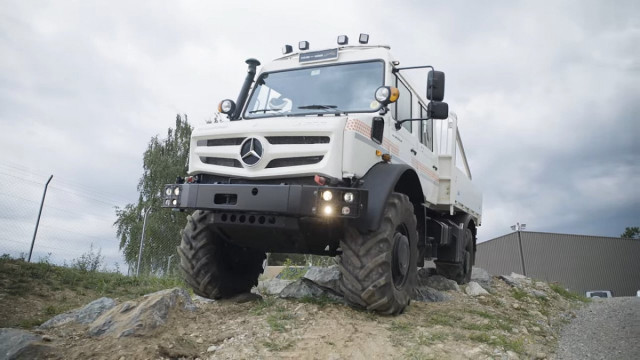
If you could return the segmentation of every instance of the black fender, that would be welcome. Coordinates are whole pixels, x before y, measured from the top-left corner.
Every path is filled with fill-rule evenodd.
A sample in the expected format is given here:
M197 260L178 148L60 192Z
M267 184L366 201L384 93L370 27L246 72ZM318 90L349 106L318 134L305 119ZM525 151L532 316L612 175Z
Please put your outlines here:
M459 213L449 218L452 224L460 230L452 229L452 234L454 234L451 239L451 243L438 249L438 261L454 263L459 263L463 261L464 246L462 244L464 232L467 228L472 230L474 244L474 251L476 246L476 228L472 215L465 213Z
M375 165L363 176L358 187L364 189L368 190L368 200L367 211L362 217L357 220L355 224L359 231L364 232L377 230L380 225L386 203L391 193L396 192L402 193L408 196L414 205L414 210L418 216L417 217L418 225L424 222L423 210L421 204L424 203L424 197L418 176L413 168L405 164L391 164L382 162Z

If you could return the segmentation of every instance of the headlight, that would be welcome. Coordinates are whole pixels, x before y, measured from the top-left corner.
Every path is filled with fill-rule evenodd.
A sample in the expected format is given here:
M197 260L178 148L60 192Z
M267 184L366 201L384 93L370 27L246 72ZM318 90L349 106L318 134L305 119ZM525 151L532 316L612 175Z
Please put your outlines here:
M344 201L348 203L352 203L354 200L354 194L350 192L346 192L343 197Z
M235 109L236 105L233 101L229 99L226 99L221 101L218 107L219 112L229 115L233 113Z
M327 190L323 192L322 195L323 200L328 201L332 200L333 196L332 192L328 190Z
M174 189L174 193L177 197L180 193L180 188L178 187L177 187Z
M376 90L375 95L375 97L378 102L383 103L387 101L390 95L390 89L387 87L380 87Z
M165 194L168 196L170 196L172 192L171 188L169 187L167 187L165 191Z
M342 208L342 214L345 215L349 215L351 211L352 210L348 207L346 206Z
M172 201L172 205L175 206L177 206L177 199L173 199Z
M323 210L325 216L326 214L327 216L332 214L333 212L333 208L331 206L327 205L328 206L325 206Z

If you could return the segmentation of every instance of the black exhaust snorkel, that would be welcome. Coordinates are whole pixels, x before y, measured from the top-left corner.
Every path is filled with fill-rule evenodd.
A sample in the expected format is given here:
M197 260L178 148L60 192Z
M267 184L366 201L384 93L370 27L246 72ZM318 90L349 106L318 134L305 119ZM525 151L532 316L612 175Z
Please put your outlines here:
M249 90L254 79L256 72L256 67L260 65L260 62L256 59L251 58L246 60L246 62L248 65L247 75L237 99L236 104L236 108L234 112L230 117L230 120L238 120L244 107L246 101L248 96Z

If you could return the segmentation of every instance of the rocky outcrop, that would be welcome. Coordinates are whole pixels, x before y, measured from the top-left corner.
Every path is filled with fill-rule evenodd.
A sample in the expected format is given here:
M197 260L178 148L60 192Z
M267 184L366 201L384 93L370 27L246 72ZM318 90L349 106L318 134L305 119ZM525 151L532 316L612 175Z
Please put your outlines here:
M55 316L39 326L42 329L47 329L60 326L72 322L82 324L89 324L95 320L106 311L114 307L116 303L112 298L103 297L89 303L84 307L72 310Z
M45 356L45 354L53 350L53 349L48 346L41 343L43 337L23 330L7 328L0 328L0 359L3 360L41 358Z
M345 301L341 294L339 294L329 289L320 286L306 278L303 278L288 285L280 292L279 297L284 298L292 298L299 299L311 297L326 297L336 302L345 303Z
M486 290L490 292L491 288L492 276L485 270L481 268L477 267L473 267L472 270L471 279L469 280L476 282Z
M412 296L412 300L424 302L438 302L447 301L451 299L449 296L439 291L429 287L425 286L415 288Z
M313 266L309 268L304 277L305 278L318 285L323 288L331 290L338 294L342 293L339 287L339 283L341 276L340 270L337 265L333 265L328 267L317 267Z
M257 292L264 295L278 295L286 287L290 284L294 282L293 280L285 280L277 278L273 278L265 281L260 281L257 287Z
M164 325L167 321L172 310L181 310L192 311L196 309L189 295L184 289L178 288L174 288L146 295L140 303L136 303L130 301L113 308L104 314L90 325L88 332L89 336L99 336L112 335L116 337L141 336L149 334L158 327Z
M467 285L465 289L465 293L468 295L472 296L489 295L489 294L484 288L480 286L477 282L472 281L467 284Z

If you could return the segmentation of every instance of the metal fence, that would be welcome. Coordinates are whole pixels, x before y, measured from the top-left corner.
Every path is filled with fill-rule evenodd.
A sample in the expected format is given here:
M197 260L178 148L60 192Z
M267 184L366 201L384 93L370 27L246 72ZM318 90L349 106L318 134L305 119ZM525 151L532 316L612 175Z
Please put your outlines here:
M137 265L137 257L127 263L120 248L120 239L117 238L114 224L116 220L115 207L124 207L129 201L66 179L57 178L55 176L48 187L33 249L31 262L46 261L53 264L72 266L82 265L99 257L100 261L100 270L117 271L126 274L135 274ZM9 256L13 258L28 258L44 189L49 174L35 173L30 169L13 164L0 162L0 235L0 255ZM180 239L175 236L147 229L147 235L142 249L141 270L161 276L175 273L179 261L176 249ZM162 254L162 258L148 256L147 249ZM133 250L139 253L139 243L135 243ZM148 262L162 265L150 267Z
M640 240L634 239L519 231L477 245L476 265L496 275L514 272L545 281L559 282L573 291L583 294L591 290L611 290L615 296L634 296L640 288Z

